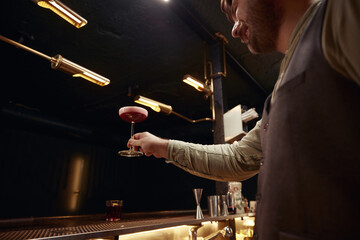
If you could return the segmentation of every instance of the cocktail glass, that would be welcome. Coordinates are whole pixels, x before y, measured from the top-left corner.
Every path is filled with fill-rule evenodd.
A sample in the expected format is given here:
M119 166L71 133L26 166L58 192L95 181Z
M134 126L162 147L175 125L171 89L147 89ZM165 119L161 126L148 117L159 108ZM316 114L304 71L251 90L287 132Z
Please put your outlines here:
M131 133L130 137L132 138L134 133L134 124L140 122L144 121L147 117L149 112L145 109L141 107L133 106L124 106L126 107L121 107L119 110L119 115L121 119L127 122L131 122ZM120 152L117 153L121 156L130 157L138 157L143 155L143 153L139 151L137 151L132 147L128 148L130 149L118 151Z

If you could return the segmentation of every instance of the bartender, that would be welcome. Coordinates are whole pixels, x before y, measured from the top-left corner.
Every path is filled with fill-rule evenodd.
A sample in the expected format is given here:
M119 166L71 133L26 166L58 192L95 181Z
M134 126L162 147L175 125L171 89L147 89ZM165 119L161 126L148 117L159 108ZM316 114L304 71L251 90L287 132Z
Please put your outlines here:
M360 239L360 196L357 192L360 188L360 98L360 1L356 0L341 1L337 0L318 1L310 0L221 0L221 9L233 24L232 35L242 41L254 54L278 51L285 54L274 90L265 102L262 118L250 132L238 142L232 144L212 145L202 145L173 140L163 139L146 132L135 134L127 145L137 147L148 156L153 155L158 158L164 158L179 167L195 175L219 181L241 181L258 174L258 187L255 231L254 238L262 240L285 239Z

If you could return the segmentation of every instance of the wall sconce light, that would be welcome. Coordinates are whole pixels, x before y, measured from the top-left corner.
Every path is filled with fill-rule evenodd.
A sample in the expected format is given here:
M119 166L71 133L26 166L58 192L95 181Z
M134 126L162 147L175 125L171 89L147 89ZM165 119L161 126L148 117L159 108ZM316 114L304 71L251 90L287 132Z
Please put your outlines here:
M225 50L225 46L228 42L226 38L220 33L216 33L215 35L218 39L221 44L222 48L222 56L224 71L222 72L213 73L213 67L212 62L207 60L207 56L206 52L207 46L205 42L204 43L204 57L203 61L204 69L204 82L197 79L189 75L188 74L183 77L183 81L193 87L197 90L201 92L205 92L205 99L211 97L210 110L211 108L212 114L212 121L215 121L215 110L214 87L214 77L221 76L226 77L226 63ZM208 70L207 65L209 65L209 73L210 75L208 79L207 73L208 75Z
M73 76L74 77L81 77L89 81L99 85L102 86L108 85L111 81L109 79L102 76L85 68L70 61L64 58L60 55L59 54L54 57L51 57L44 54L28 47L12 40L0 35L0 40L21 48L32 53L42 57L50 61L51 62L51 66L53 69L60 70Z
M151 99L139 95L135 97L135 102L145 106L149 107L155 111L158 112L162 112L168 115L172 113L172 107L169 105L167 105Z
M47 8L51 10L73 25L78 28L80 28L86 25L87 24L87 20L83 18L64 4L58 0L33 0L36 4L44 8Z
M171 113L188 121L194 123L205 121L210 121L215 122L215 113L214 87L213 83L214 77L220 76L226 77L226 72L225 49L225 45L227 42L226 38L220 33L216 33L216 37L218 37L222 44L223 51L223 60L224 72L218 72L213 75L212 66L212 61L207 61L206 52L206 43L204 43L204 78L205 82L200 81L188 74L183 77L183 81L193 87L197 90L205 93L205 99L211 96L210 108L212 112L212 118L206 118L195 120L190 119L180 114L173 111L171 106L146 98L142 96L136 96L134 102L138 103L151 108L157 112L163 112L169 115ZM207 65L210 65L210 79L207 78Z
M135 97L134 102L149 107L155 111L158 112L162 112L168 115L171 114L173 114L179 117L184 119L189 122L194 123L205 121L214 121L210 118L206 118L195 120L190 119L172 110L172 106L168 105L162 103L145 97L139 95Z
M208 83L208 81L207 81L204 83L189 75L185 75L183 78L183 82L184 82L195 88L197 90L201 92L205 92L208 95L210 95L212 92Z

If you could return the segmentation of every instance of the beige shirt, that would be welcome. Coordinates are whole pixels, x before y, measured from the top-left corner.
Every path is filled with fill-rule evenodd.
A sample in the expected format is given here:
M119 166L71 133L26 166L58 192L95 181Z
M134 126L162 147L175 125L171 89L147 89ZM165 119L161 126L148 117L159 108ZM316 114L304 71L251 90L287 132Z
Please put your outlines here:
M205 145L189 143L175 140L169 140L168 151L168 156L169 162L195 175L219 181L241 181L251 177L257 174L262 156L260 137L260 133L261 119L250 132L238 142L231 144ZM328 0L326 12L323 26L322 41L323 52L327 60L332 67L346 77L354 81L360 86L360 48L357 46L360 41L360 1L356 0ZM290 39L288 47L280 68L280 73L277 81L274 87L273 95L276 95L276 91L299 39L318 6L319 1L315 1L306 12L295 28Z

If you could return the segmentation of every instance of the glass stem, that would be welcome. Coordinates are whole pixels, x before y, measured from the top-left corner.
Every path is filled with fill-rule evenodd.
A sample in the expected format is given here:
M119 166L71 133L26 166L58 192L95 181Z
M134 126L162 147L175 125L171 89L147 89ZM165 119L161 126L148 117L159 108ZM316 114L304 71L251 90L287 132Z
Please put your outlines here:
M134 132L134 123L132 120L131 125L131 138L133 138ZM134 147L130 147L130 150L133 151L134 151Z
M134 133L134 122L131 122L131 139L133 137Z

